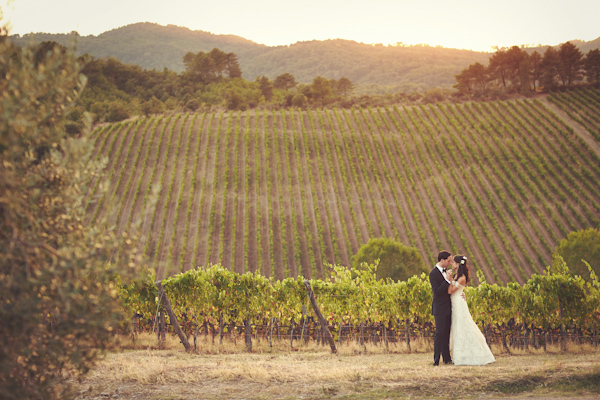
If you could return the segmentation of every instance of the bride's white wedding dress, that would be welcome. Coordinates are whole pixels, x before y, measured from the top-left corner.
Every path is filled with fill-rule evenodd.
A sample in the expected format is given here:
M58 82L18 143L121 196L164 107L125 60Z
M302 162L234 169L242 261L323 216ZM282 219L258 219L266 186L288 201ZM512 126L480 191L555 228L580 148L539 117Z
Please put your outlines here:
M451 328L449 345L454 365L483 365L494 362L495 358L486 342L485 338L473 320L466 301L462 297L464 286L457 283L460 288L451 295L452 312L451 317Z

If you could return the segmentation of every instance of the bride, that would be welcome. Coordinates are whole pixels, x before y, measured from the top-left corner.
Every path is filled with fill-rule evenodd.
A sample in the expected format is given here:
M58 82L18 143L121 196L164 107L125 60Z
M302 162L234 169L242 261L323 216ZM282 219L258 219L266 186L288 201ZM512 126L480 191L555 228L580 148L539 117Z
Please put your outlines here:
M465 286L470 282L469 273L469 269L466 256L456 255L453 259L453 264L457 271L455 279L449 287L448 291L451 296L451 305L452 305L450 338L449 345L454 365L484 365L496 361L486 342L485 338L473 320L463 293Z

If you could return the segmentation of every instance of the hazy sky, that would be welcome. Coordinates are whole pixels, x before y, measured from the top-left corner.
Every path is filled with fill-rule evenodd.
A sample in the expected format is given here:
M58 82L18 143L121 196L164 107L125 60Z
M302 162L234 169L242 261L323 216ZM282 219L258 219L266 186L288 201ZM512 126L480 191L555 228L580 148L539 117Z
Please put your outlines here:
M11 25L10 34L22 34L34 32L65 33L76 30L81 35L97 34L136 22L153 22L163 25L171 24L218 34L234 34L269 46L291 44L299 41L341 38L367 43L395 43L440 45L446 47L490 51L491 46L507 46L525 44L555 45L572 39L592 40L600 37L600 0L594 0L393 0L255 0L0 0L0 6L4 12L4 21Z

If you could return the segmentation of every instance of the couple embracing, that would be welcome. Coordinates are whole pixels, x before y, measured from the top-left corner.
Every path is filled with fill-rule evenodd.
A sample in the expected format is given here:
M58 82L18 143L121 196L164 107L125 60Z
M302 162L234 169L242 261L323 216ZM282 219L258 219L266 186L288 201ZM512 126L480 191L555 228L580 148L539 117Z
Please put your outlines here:
M434 353L434 366L439 365L441 354L444 364L465 365L484 365L496 361L483 335L473 320L468 308L463 290L470 281L467 256L457 255L453 257L449 251L441 251L438 255L438 262L428 276L432 287L433 295L432 313L435 320Z

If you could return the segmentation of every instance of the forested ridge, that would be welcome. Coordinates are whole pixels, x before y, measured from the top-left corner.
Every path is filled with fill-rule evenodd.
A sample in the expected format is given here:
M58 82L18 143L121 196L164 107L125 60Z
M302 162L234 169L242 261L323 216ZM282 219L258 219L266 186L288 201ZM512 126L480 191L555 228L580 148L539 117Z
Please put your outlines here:
M171 25L165 26L149 23L138 23L112 30L96 36L80 36L73 34L59 34L37 33L29 35L9 37L12 42L21 46L32 40L36 42L54 41L68 47L76 43L78 55L88 53L96 58L113 57L124 63L138 65L145 69L161 70L165 68L179 73L185 69L182 59L187 52L209 51L215 47L227 52L233 52L238 55L244 78L252 80L263 75L271 79L285 72L293 74L300 83L309 83L316 75L336 79L345 76L357 84L378 86L369 90L405 91L425 90L435 87L450 87L454 82L454 75L473 62L482 62L488 58L489 53L425 46L393 46L373 45L338 39L334 40L298 42L289 46L268 47L233 35L218 35Z

